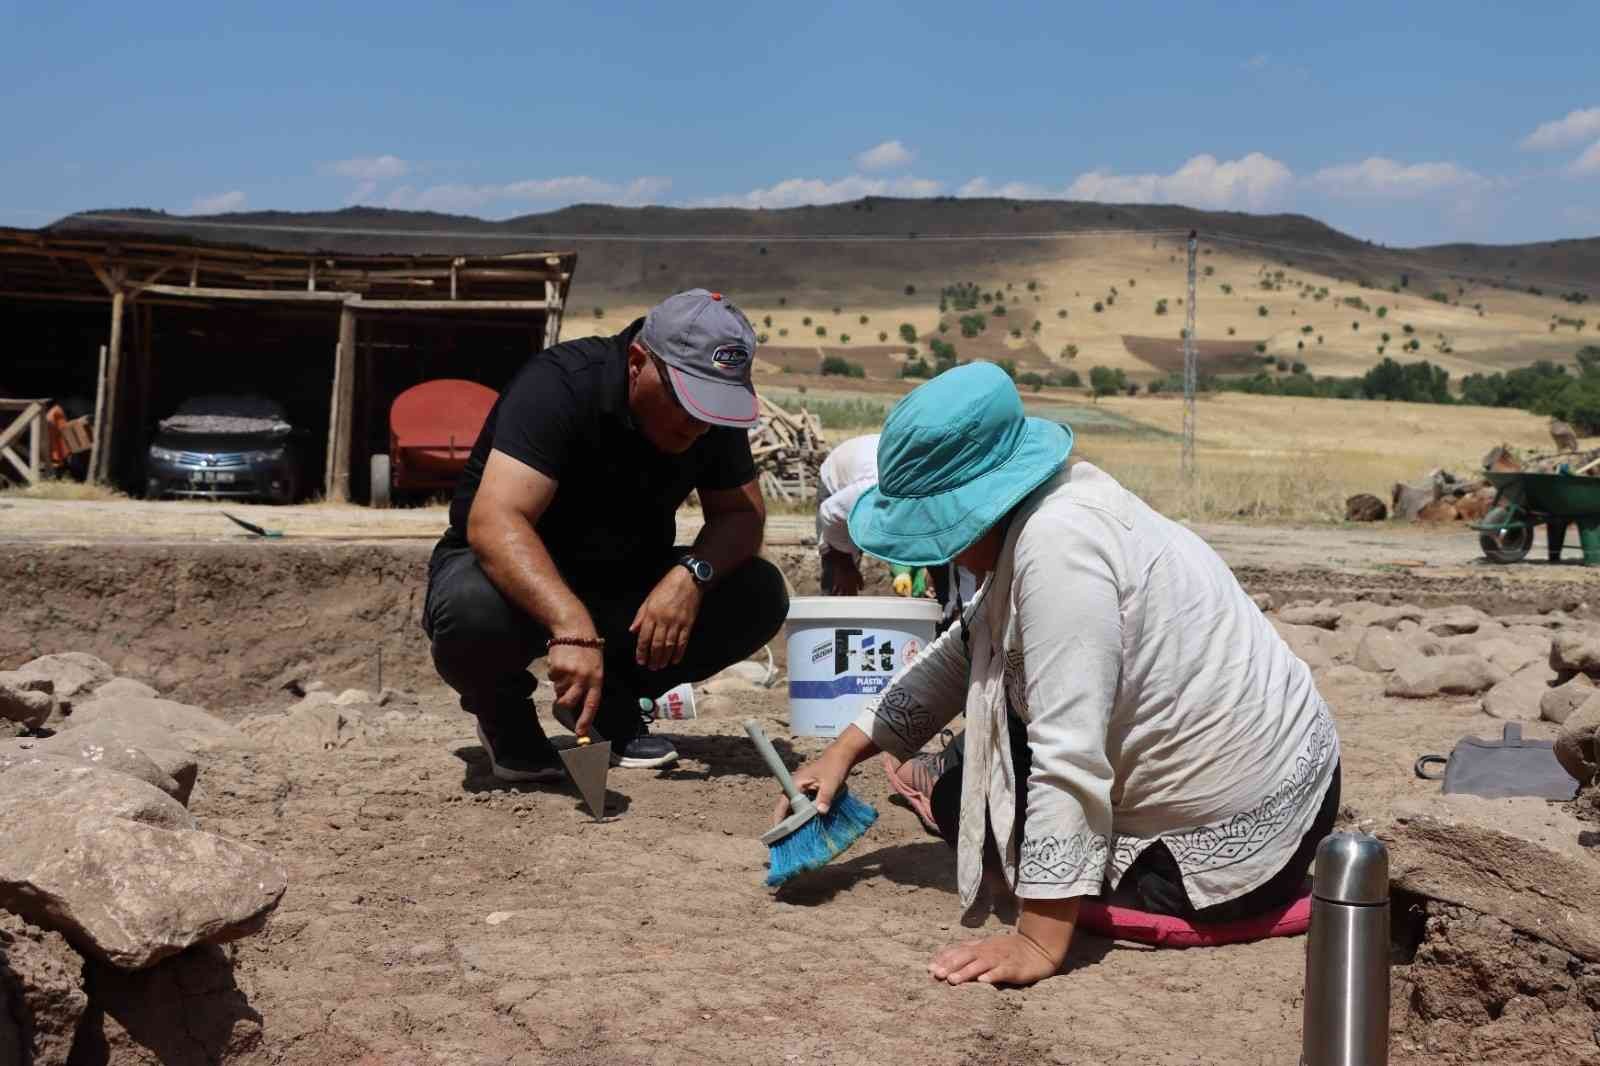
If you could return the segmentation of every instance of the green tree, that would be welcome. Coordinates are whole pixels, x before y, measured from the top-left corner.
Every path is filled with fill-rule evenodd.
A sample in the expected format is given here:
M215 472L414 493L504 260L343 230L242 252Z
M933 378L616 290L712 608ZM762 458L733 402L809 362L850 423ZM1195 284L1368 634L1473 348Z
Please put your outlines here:
M763 323L766 327L771 328L774 323L771 314L764 316Z
M1114 369L1103 366L1094 366L1090 371L1089 381L1095 397L1117 394L1122 391L1126 384L1125 372L1121 368Z
M840 356L831 355L824 358L821 364L820 372L824 376L842 376L850 378L865 378L865 369L859 364L853 363Z
M915 286L911 284L907 284L904 288L904 294L907 296L911 296L915 295L916 290Z
M882 343L888 341L889 334L885 331L879 331L878 336L878 340Z
M1093 312L1099 313L1103 311L1103 305L1101 301L1096 301L1093 305Z
M604 308L597 306L593 308L593 314L596 319L602 318L604 315Z

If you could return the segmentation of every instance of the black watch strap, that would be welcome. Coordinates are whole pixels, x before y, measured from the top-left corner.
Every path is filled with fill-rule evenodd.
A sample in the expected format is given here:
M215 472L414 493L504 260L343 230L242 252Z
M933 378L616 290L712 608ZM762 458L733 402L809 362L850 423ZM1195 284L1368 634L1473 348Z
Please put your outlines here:
M678 562L687 569L698 584L703 585L708 584L714 576L714 569L708 561L698 559L691 555L683 555Z

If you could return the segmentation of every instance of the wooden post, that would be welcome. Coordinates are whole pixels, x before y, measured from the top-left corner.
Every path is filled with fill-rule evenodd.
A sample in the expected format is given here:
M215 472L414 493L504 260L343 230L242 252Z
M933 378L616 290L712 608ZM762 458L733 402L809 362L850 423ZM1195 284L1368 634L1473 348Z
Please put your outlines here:
M121 355L125 296L120 287L113 293L111 330L105 384L105 401L101 423L97 428L97 442L100 459L97 473L100 483L109 483L114 480L112 472L116 423L117 396L120 390Z
M325 472L323 486L324 499L329 500L333 499L335 490L334 477L338 435L338 398L340 394L340 377L343 361L340 354L340 345L336 343L328 415L328 433L325 454Z
M341 309L339 341L338 391L335 399L337 434L335 441L335 464L329 498L337 502L350 502L349 490L352 440L356 345L355 341L356 319L352 308L346 306Z
M546 349L558 343L562 310L559 298L559 283L547 280L545 284L546 290L546 314L543 344Z
M30 432L29 453L29 476L32 484L37 485L41 478L40 460L41 456L41 433L45 426L45 420L42 408L40 413L33 419Z
M99 360L97 373L96 392L92 429L93 433L87 481L94 484L98 479L100 460L100 443L103 420L102 414L104 401L107 358L107 345L101 345L99 351Z

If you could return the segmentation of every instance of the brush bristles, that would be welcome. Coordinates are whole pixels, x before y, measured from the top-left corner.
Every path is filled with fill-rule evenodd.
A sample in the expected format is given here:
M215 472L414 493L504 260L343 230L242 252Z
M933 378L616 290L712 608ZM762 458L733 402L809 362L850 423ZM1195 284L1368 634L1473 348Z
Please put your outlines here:
M819 814L787 836L771 845L766 886L774 887L805 871L818 869L846 850L877 820L878 812L870 805L841 790L835 797L828 814Z

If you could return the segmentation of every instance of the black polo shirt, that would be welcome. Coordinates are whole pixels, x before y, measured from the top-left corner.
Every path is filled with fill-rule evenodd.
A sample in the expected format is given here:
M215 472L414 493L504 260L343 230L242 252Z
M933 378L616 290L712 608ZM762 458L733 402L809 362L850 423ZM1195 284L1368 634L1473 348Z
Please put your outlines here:
M498 450L556 480L557 491L536 529L568 583L588 584L611 575L657 567L674 544L675 512L693 488L713 491L737 488L754 479L755 471L746 430L713 426L683 455L667 455L655 449L637 428L628 405L627 349L644 322L639 318L619 335L567 341L535 354L510 382L489 414L456 487L450 510L451 537L465 542L468 517L490 450Z

